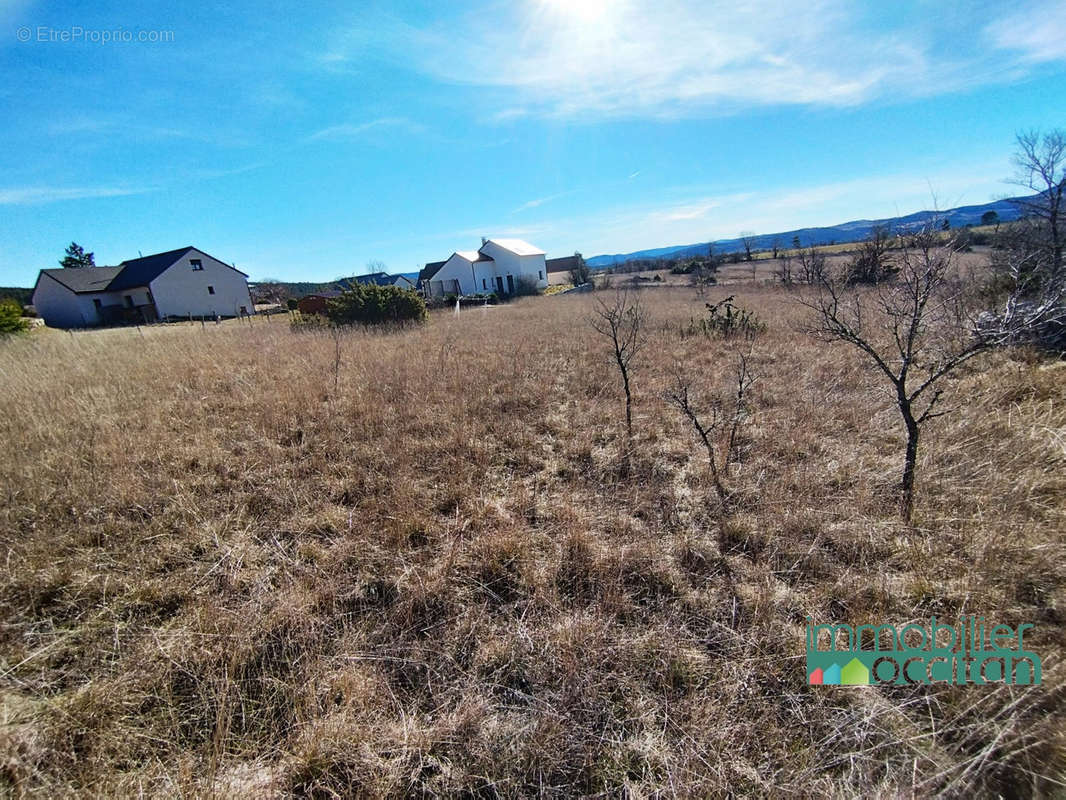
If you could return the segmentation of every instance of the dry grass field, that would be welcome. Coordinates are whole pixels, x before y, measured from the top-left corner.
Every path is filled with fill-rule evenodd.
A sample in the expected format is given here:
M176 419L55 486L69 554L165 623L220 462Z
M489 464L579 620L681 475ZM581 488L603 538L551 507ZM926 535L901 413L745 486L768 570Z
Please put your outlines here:
M735 499L723 508L711 487L705 452L664 396L681 363L703 408L732 378L737 342L678 334L705 302L686 286L639 293L649 313L648 345L634 362L634 434L630 472L622 477L623 401L606 342L587 325L594 295L532 298L498 309L435 314L424 328L391 334L294 332L281 322L27 337L0 343L0 545L0 792L15 796L95 795L261 797L602 795L607 796L1060 796L1066 788L1066 692L1061 660L1066 639L1066 366L1020 353L994 353L974 361L948 386L951 414L931 423L923 441L914 526L901 524L892 497L901 466L903 434L891 399L855 352L804 335L808 312L782 289L728 286L769 325L752 350L751 411L726 482ZM1044 660L1041 686L808 687L803 657L805 620L896 624L963 614L1036 627L1025 640Z

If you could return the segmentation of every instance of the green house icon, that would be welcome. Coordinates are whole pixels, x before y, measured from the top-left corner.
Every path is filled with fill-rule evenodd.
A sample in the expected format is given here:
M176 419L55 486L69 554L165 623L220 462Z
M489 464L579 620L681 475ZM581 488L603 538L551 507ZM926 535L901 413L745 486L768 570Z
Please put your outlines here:
M868 669L858 658L854 658L844 666L841 671L841 679L840 683L843 685L868 685L870 682Z

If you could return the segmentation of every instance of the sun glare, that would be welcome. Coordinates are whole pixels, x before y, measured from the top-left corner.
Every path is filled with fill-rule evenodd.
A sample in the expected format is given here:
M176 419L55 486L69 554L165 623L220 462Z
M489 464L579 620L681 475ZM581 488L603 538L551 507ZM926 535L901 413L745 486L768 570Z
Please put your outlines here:
M554 15L590 22L604 17L610 7L611 0L539 0L541 6Z

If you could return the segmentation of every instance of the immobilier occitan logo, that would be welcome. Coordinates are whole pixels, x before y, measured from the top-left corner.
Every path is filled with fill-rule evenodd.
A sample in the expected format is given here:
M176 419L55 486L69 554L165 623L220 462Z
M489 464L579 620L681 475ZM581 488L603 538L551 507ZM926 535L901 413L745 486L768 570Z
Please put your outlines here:
M987 625L983 617L963 616L954 624L943 623L931 616L928 626L910 622L898 630L891 624L874 625L816 624L809 617L806 629L806 674L810 685L929 684L939 682L961 685L981 685L992 683L1028 685L1041 683L1041 661L1037 654L1024 648L1024 632L1035 627L1026 622L1015 629L1003 624Z

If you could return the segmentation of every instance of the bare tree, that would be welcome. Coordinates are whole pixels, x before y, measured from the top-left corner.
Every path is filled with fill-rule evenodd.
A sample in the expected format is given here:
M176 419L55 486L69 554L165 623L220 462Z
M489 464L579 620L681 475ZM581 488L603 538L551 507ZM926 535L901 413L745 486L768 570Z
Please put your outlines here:
M713 250L713 246L709 246L709 254L705 260L697 260L693 262L693 268L690 274L690 281L696 288L697 296L701 298L705 296L707 286L716 284L717 280L716 274L718 266L718 262Z
M817 324L813 332L827 341L844 341L861 351L889 382L907 434L899 507L903 518L909 522L913 514L915 475L920 434L923 424L945 412L936 410L943 394L940 381L993 343L993 339L976 324L976 309L970 307L961 283L957 279L955 242L944 243L934 230L926 230L909 237L900 253L896 278L871 289L850 289L843 283L823 277L813 298L803 301L817 312Z
M628 474L629 452L633 434L632 416L631 365L633 357L643 348L645 341L646 314L639 300L630 297L627 290L616 291L613 302L608 303L601 299L597 299L597 307L589 323L593 329L610 340L613 350L613 356L621 377L625 398L625 413L627 438L626 453L623 463L623 472Z
M749 261L749 262L753 260L753 251L756 244L756 236L753 232L745 231L738 234L745 253L745 260Z
M1034 345L1040 348L1055 351L1066 348L1066 275L1063 270L1054 270L1045 242L1045 231L1038 221L1030 219L1016 222L1004 227L998 234L992 256L992 280L983 284L982 293L987 304L991 307L979 320L982 330L999 344L1012 345Z
M985 293L995 308L984 315L981 321L984 330L1003 344L1030 344L1046 350L1059 351L1066 349L1066 272L1062 260L1066 185L1066 132L1056 130L1046 134L1031 132L1018 135L1014 161L1017 171L1012 182L1035 192L1034 196L1013 200L1025 216L1020 220L998 228L992 255L993 279L984 285Z
M802 278L804 282L812 285L820 283L825 276L826 268L826 256L812 246L804 250L799 250L798 256Z
M777 276L782 285L787 288L791 288L794 284L793 267L793 259L791 254L785 253L779 260L777 266Z
M673 388L667 392L666 398L692 426L699 437L707 453L713 485L720 501L726 502L731 494L722 481L736 457L738 450L738 431L749 414L746 398L748 392L755 379L749 368L749 355L739 354L736 367L734 388L727 400L723 393L719 393L712 398L707 412L699 412L691 395L690 381L678 370Z
M773 259L777 259L779 255L780 247L780 241L779 237L774 237L771 243L772 257Z
M847 280L851 283L875 284L889 278L896 270L889 256L890 233L888 228L878 224L871 231L870 235L860 243L858 252L849 264Z
M1010 182L1035 192L1035 196L1014 201L1024 214L1038 218L1046 229L1048 240L1047 244L1053 274L1061 273L1063 261L1063 246L1066 206L1066 132L1056 129L1044 134L1034 131L1018 134L1016 138L1018 148L1013 159L1017 172Z
M575 266L570 270L569 277L574 286L580 286L588 282L591 278L591 270L587 265L581 253L575 251L574 255L575 259Z

